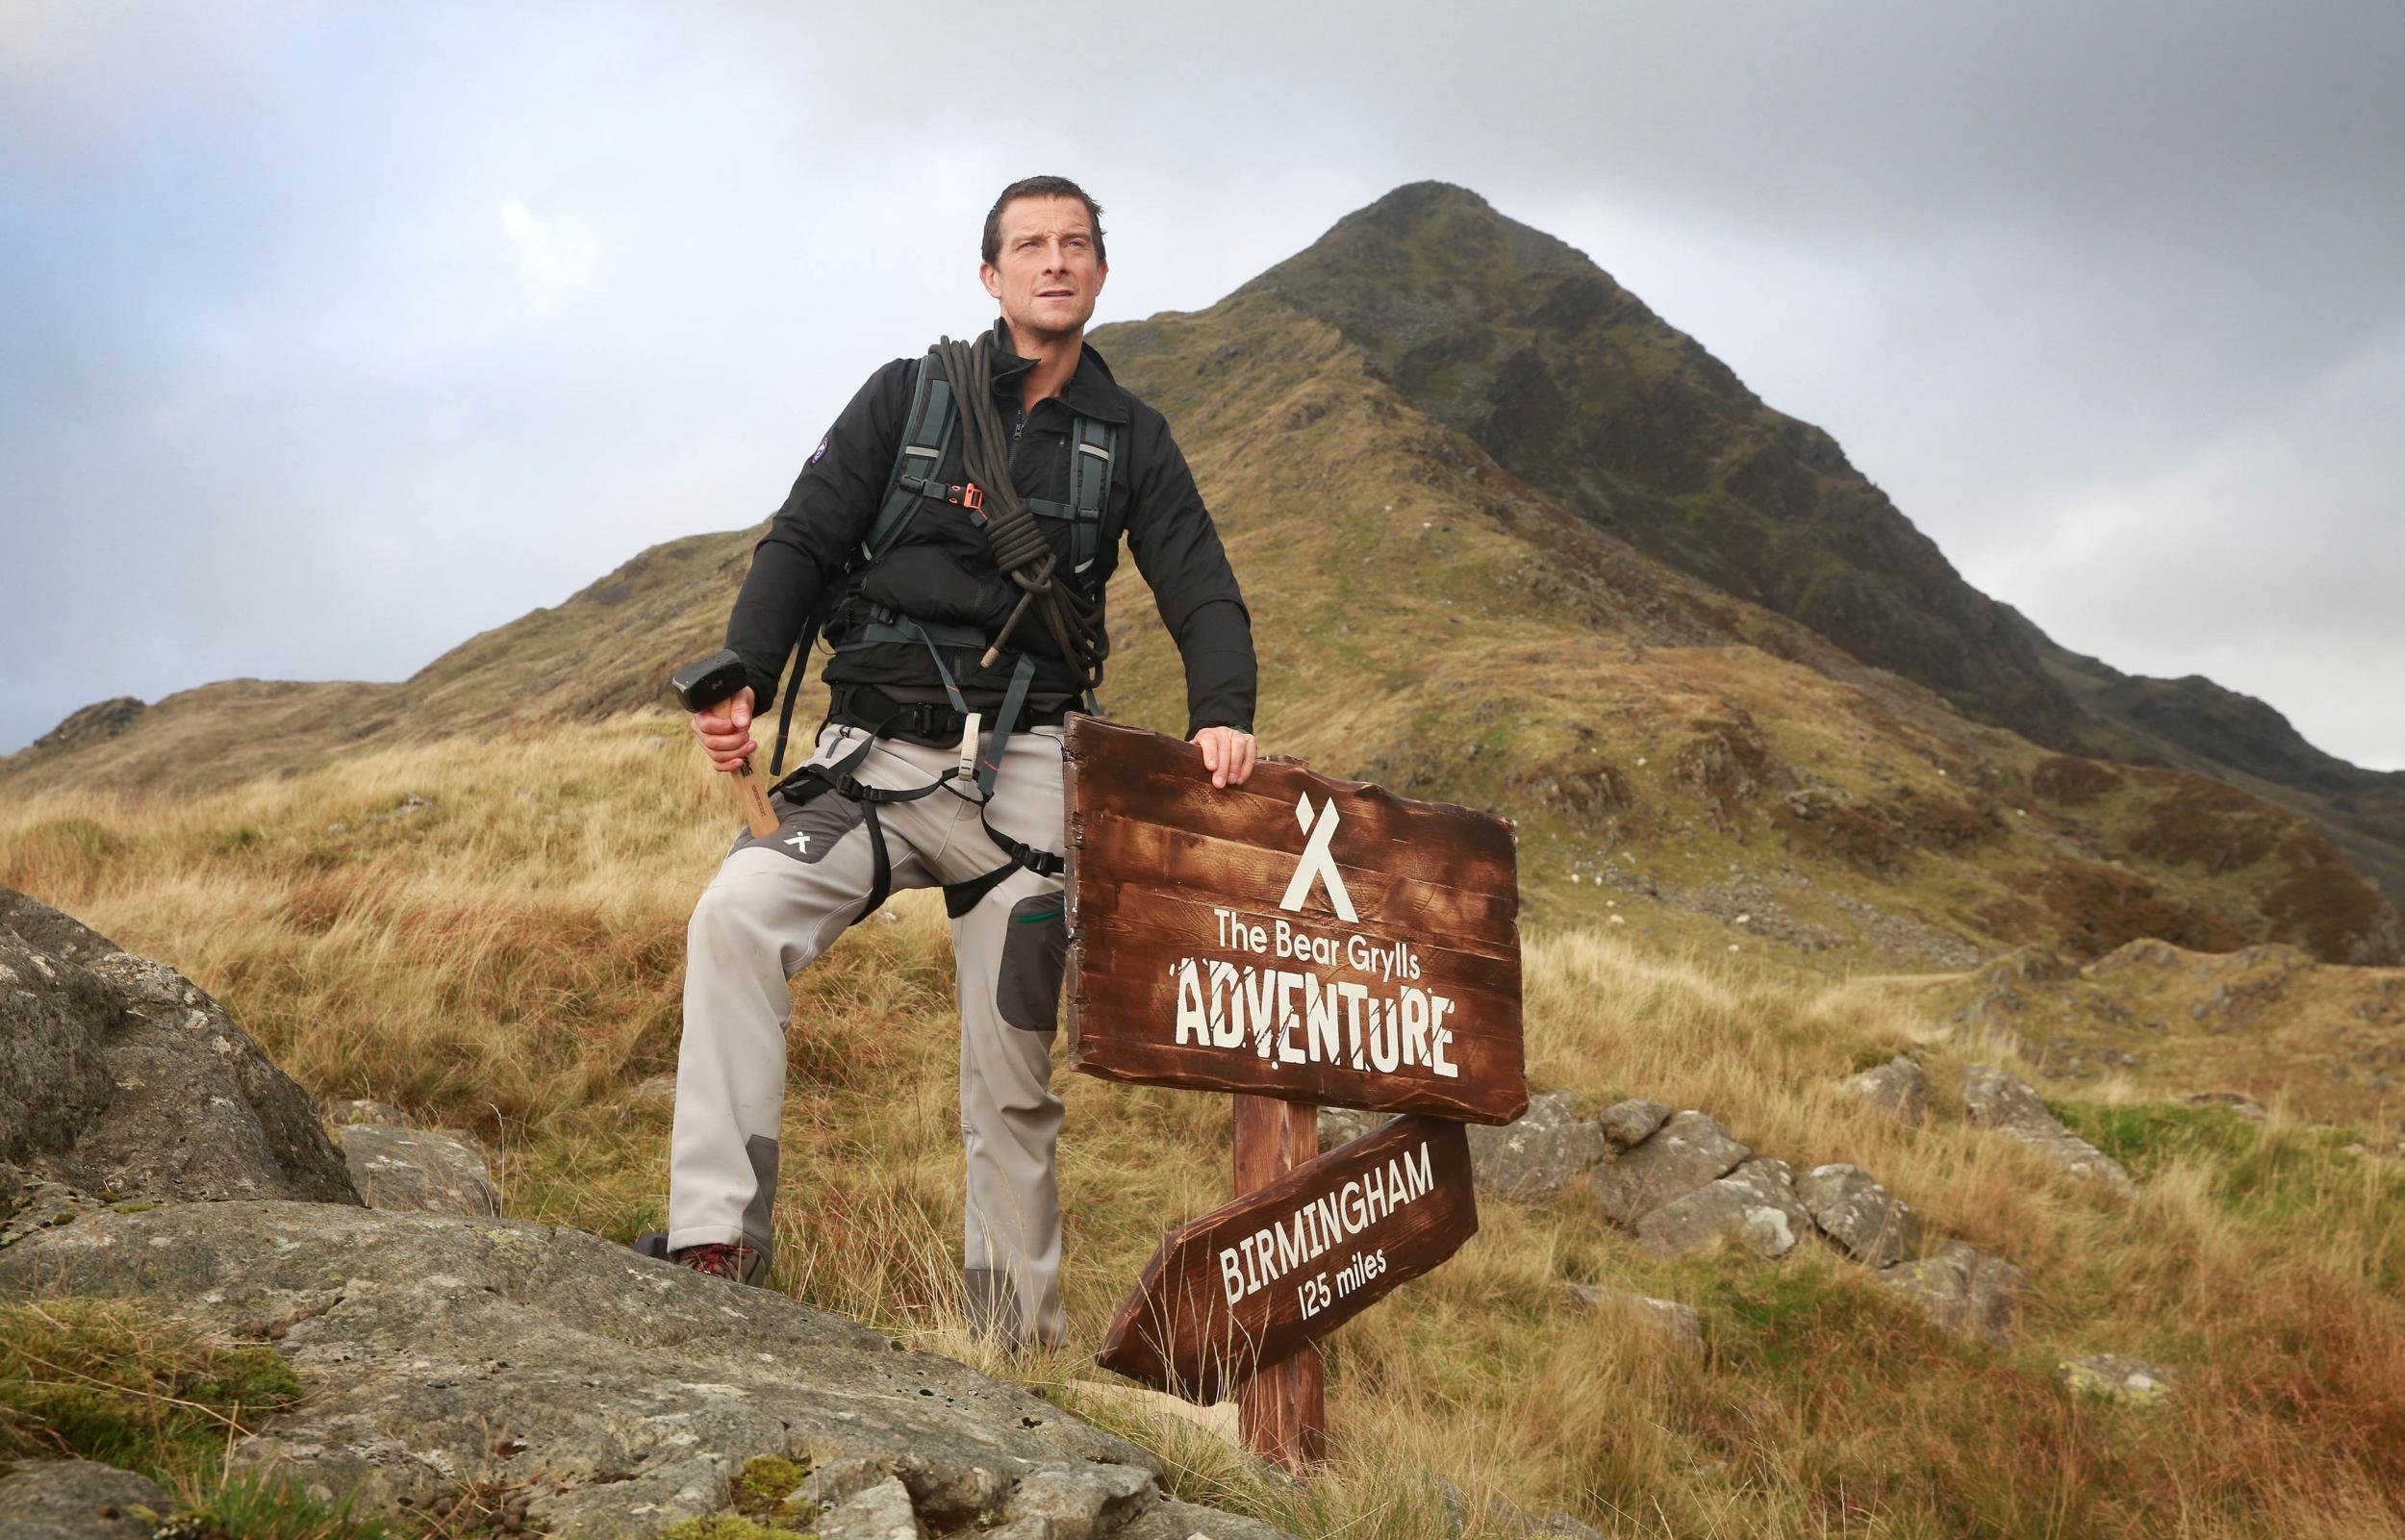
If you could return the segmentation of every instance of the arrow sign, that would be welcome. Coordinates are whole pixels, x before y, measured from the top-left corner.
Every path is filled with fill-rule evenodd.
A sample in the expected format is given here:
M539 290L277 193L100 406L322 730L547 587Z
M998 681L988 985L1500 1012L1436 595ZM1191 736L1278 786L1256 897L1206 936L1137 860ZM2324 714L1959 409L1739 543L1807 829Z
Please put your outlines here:
M1448 1259L1478 1229L1470 1155L1459 1123L1417 1116L1400 1118L1183 1226L1171 1231L1117 1317L1097 1362L1139 1381L1207 1404L1259 1369L1276 1365L1325 1335L1396 1287Z

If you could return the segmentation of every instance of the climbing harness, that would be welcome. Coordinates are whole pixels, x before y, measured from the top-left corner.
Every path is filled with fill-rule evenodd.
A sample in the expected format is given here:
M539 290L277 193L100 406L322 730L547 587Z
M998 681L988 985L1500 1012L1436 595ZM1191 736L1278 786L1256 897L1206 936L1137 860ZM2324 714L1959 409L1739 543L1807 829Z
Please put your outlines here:
M915 800L948 788L975 801L982 828L1008 859L988 872L944 888L948 914L963 917L1017 868L1054 877L1067 870L1064 858L1004 836L985 817L1005 748L1025 709L1036 662L1025 648L1005 652L1017 626L1032 611L1078 675L1086 709L1100 712L1094 692L1108 646L1088 574L1099 555L1110 475L1118 445L1117 425L1078 416L1069 436L1069 502L1022 498L1010 479L1011 436L1004 433L992 398L990 333L972 345L944 338L915 364L910 412L884 497L847 583L885 557L927 501L960 507L986 536L998 567L1021 591L1017 606L993 639L972 626L925 620L855 598L864 615L835 651L897 643L925 646L949 705L942 722L960 721L958 759L924 788L891 789L864 785L854 773L879 737L907 719L923 733L937 723L932 703L898 702L867 687L839 687L838 708L872 694L886 706L873 725L844 711L865 738L838 761L800 767L772 788L797 807L832 790L860 804L873 847L872 888L858 924L890 896L891 865L876 809L883 804ZM982 714L972 710L942 653L981 648L980 670L1010 655L1011 670L994 718L991 745L981 759L977 752ZM799 677L830 608L823 603L806 619L783 706L770 773L779 775ZM1070 521L1069 571L1040 524L1039 516ZM939 477L956 434L962 439L962 483L944 483Z

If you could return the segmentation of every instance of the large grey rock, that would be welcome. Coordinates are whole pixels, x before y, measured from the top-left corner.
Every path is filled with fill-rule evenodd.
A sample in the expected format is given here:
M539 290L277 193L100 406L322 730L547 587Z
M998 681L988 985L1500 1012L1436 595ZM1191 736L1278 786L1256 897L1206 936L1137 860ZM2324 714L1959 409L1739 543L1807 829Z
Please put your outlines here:
M1879 1281L1911 1299L1941 1328L1961 1334L2003 1342L2013 1330L2018 1300L2026 1279L2020 1269L2008 1262L1989 1256L1962 1241L1947 1242L1935 1255L1899 1263L1879 1272Z
M1642 1142L1656 1132L1669 1117L1669 1109L1661 1103L1642 1098L1629 1098L1615 1103L1601 1114L1598 1123L1613 1149L1627 1149Z
M1670 1256L1704 1249L1730 1235L1765 1259L1785 1256L1812 1226L1810 1215L1797 1199L1791 1171L1785 1162L1775 1159L1747 1160L1729 1174L1669 1202L1639 1220L1635 1227L1639 1240L1656 1255Z
M23 1174L1 1188L37 1180L50 1184L50 1206L36 1214L0 1213L0 1240L19 1235L63 1212L91 1212L110 1202L285 1198L357 1205L360 1198L310 1098L210 997L169 968L124 952L75 921L11 890L0 889L0 1158Z
M1819 1229L1854 1259L1875 1267L1886 1267L1918 1252L1922 1229L1920 1218L1861 1169L1846 1163L1815 1167L1797 1182L1798 1197Z
M156 1526L134 1516L130 1509L139 1504L165 1519L176 1505L168 1494L147 1477L104 1464L81 1459L20 1460L0 1477L0 1536L7 1540L150 1540Z
M1590 1312L1616 1312L1660 1333L1671 1347L1684 1356L1700 1361L1706 1352L1700 1314L1692 1305L1600 1285L1564 1282L1560 1286L1563 1297L1576 1309Z
M2075 1175L2099 1182L2125 1196L2136 1197L2137 1186L2122 1167L2060 1123L2027 1084L1992 1066L1973 1064L1966 1071L1963 1096L1966 1113L1974 1123L2032 1147L2051 1163Z
M353 1181L368 1207L389 1210L411 1210L471 1217L494 1217L502 1212L502 1199L481 1154L470 1146L447 1135L374 1123L352 1123L339 1128L340 1145Z
M1596 1164L1607 1153L1606 1136L1597 1123L1578 1119L1575 1092L1563 1087L1532 1098L1524 1115L1506 1126L1469 1124L1466 1130L1477 1185L1500 1196L1530 1199L1551 1195Z
M1928 1107L1927 1076L1918 1063L1900 1054L1885 1063L1837 1080L1836 1087L1844 1095L1859 1098L1902 1124L1918 1127L1926 1122Z
M815 1469L848 1460L877 1461L908 1489L916 1519L936 1533L963 1527L1041 1474L1158 1473L1144 1452L948 1358L900 1351L884 1336L768 1291L736 1288L570 1228L287 1200L173 1204L136 1214L100 1213L0 1250L0 1292L55 1288L78 1295L141 1294L176 1300L181 1313L223 1333L267 1338L308 1387L307 1401L234 1446L238 1469L280 1458L321 1496L357 1491L362 1513L396 1513L404 1497L421 1509L482 1475L528 1484L527 1525L597 1540L650 1535L725 1505L732 1475L764 1453L806 1461ZM1228 1522L1228 1537L1275 1533Z
M1684 1111L1671 1118L1642 1142L1601 1162L1589 1174L1590 1191L1603 1217L1616 1224L1631 1225L1656 1209L1728 1174L1750 1154L1749 1149L1732 1139L1714 1120L1697 1111Z

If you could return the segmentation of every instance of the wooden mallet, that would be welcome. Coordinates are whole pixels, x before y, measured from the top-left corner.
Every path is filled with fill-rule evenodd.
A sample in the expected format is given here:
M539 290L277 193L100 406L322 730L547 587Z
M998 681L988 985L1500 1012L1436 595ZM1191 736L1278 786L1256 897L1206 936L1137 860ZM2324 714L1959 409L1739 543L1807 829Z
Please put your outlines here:
M747 674L738 654L728 648L682 668L671 676L670 686L684 708L696 714L712 711L747 686ZM771 805L764 781L747 759L732 771L749 830L755 839L765 840L775 832L780 823Z

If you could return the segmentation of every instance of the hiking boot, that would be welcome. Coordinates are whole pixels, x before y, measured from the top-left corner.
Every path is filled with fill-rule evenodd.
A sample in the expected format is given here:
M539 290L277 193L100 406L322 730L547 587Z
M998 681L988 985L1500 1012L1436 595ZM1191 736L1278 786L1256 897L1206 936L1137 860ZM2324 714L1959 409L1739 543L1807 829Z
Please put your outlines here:
M727 1278L750 1286L763 1286L769 1268L769 1258L758 1248L739 1243L705 1243L671 1252L668 1259L676 1264L709 1275Z

